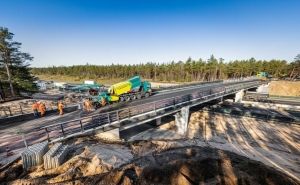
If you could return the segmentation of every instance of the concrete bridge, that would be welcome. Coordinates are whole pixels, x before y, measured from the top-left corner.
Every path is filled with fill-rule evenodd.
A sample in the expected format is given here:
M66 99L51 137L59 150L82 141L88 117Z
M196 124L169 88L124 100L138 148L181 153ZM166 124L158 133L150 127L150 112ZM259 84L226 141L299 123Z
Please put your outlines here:
M174 117L177 128L179 134L185 134L188 124L189 114L189 110L191 107L215 100L219 100L222 101L224 97L231 96L235 96L235 101L241 101L245 90L256 88L262 84L262 81L256 79L227 82L222 82L210 85L206 85L195 89L191 88L176 90L174 88L174 92L163 94L159 100L146 103L141 103L138 105L103 113L96 115L60 123L49 125L38 129L36 132L40 137L28 142L39 142L45 140L52 142L54 142L77 136L95 133L105 132L109 131L118 136L120 131L123 131L155 120L158 125L161 123L161 118L170 115L175 115Z

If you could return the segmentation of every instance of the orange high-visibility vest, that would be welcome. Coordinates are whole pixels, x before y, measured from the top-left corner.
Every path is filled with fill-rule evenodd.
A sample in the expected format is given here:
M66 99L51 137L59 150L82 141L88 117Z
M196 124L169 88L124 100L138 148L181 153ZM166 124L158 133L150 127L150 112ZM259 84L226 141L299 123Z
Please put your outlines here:
M37 103L33 103L32 106L32 110L37 110L38 108L38 104Z

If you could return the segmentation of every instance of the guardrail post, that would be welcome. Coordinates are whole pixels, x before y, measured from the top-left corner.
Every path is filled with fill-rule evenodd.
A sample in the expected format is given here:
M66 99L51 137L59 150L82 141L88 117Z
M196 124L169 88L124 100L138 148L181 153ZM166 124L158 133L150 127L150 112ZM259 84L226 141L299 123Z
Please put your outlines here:
M19 104L21 114L23 115L23 112L21 104Z
M157 114L156 109L156 102L154 102L154 108L155 114Z
M175 109L176 104L176 100L174 96L173 98L173 109Z
M108 122L110 125L110 117L108 112L107 115Z
M117 115L117 121L119 122L120 121L119 118L119 113L118 109L116 113Z
M11 117L12 115L12 113L10 107L8 107L9 113Z
M45 130L47 134L47 139L49 143L50 141L49 133L47 128L45 128Z
M25 136L24 132L22 135L22 138L24 142L26 148L28 148L27 142Z
M65 137L64 128L63 129L63 124L60 124L63 136L64 137Z
M128 119L130 116L130 108L126 108L128 109Z
M84 129L82 124L82 120L78 121L80 122L81 130L81 132L84 132Z

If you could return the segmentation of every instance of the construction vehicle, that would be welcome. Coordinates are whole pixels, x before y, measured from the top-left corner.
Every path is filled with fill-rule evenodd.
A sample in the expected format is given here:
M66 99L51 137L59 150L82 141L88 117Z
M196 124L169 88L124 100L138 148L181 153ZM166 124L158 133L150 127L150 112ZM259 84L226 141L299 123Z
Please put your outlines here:
M83 93L83 92L87 92L91 95L93 95L93 96L98 94L101 90L102 85L98 84L94 83L96 84L84 84L76 85L72 87L69 87L68 89L74 92Z
M142 81L140 77L141 76L135 76L129 79L129 80L112 85L106 92L100 92L98 96L94 97L93 98L93 104L97 107L104 106L111 103L118 102L126 102L137 99L140 99L144 97L146 98L150 96L152 91L151 88L151 84L147 81Z
M267 80L268 77L269 79L269 74L266 72L258 72L256 76L261 79L263 80Z

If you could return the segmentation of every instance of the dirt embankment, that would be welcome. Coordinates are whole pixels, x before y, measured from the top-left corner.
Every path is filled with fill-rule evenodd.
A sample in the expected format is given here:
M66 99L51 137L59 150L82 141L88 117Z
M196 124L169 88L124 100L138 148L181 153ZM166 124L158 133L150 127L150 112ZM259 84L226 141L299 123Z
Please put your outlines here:
M275 96L300 96L300 81L295 82L285 81L273 81L270 83L269 90L269 94Z
M298 183L275 170L262 164L237 155L236 154L216 149L199 147L185 147L183 148L177 148L145 156L134 161L130 164L124 166L120 169L115 170L96 180L95 178L88 178L85 182L89 183L91 182L99 184L144 184L181 185L204 184L210 185L217 184L231 185L238 184L249 184L253 185L258 184L296 184Z
M20 161L1 174L0 175L1 184L74 184L81 185L91 184L108 185L112 184L133 185L149 185L147 184L178 185L206 184L211 185L216 184L233 185L237 184L244 185L252 184L293 185L300 185L295 180L276 170L261 163L231 152L205 147L197 146L179 147L175 145L168 145L169 141L138 141L120 144L121 143L111 144L99 143L99 141L91 139L86 147L82 149L83 143L75 145L68 161L58 168L50 170L44 170L43 165L34 168L27 172L23 170Z

